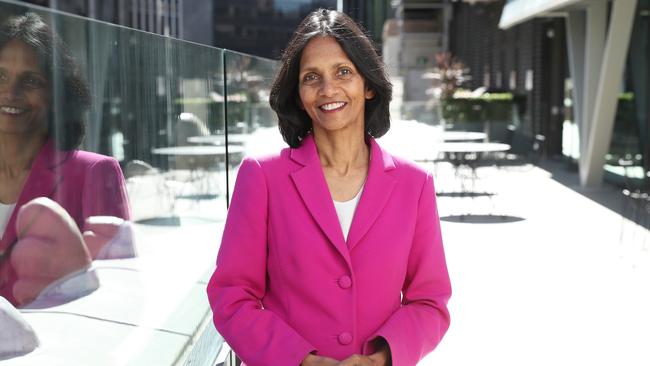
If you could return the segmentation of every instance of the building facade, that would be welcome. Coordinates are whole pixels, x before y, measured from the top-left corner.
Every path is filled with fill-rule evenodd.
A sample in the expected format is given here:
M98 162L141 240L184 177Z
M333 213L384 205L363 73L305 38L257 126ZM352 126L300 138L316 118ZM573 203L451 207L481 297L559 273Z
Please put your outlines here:
M503 2L490 2L488 3L454 3L453 8L453 16L450 29L450 51L469 68L471 79L466 87L473 89L484 87L490 91L510 92L516 95L520 101L518 109L519 115L516 121L516 137L513 143L516 151L524 153L532 142L534 136L540 134L545 136L547 142L546 153L552 156L562 154L562 127L566 112L564 104L565 88L565 81L568 77L567 60L565 48L565 28L562 19L556 18L535 19L502 31L498 26L503 7Z

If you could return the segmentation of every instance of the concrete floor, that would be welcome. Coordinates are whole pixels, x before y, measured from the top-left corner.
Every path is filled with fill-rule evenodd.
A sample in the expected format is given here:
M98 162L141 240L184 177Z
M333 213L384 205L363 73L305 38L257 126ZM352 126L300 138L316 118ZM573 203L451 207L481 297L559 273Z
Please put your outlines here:
M563 164L546 162L542 168L527 165L503 167L481 167L477 171L476 191L493 192L493 196L458 197L447 193L460 187L450 164L442 162L435 168L437 189L441 193L438 203L448 264L454 292L449 305L453 324L439 347L422 361L420 365L450 366L455 365L591 365L650 365L650 239L646 230L621 217L616 211L621 207L620 190L606 185L597 189L581 189L578 184L577 172L570 172Z

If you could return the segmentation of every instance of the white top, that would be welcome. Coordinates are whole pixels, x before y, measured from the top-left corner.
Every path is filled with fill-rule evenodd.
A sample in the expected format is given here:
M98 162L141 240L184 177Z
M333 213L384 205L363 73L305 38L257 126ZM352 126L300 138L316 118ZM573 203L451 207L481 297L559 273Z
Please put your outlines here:
M350 229L354 214L363 190L363 185L357 194L357 195L350 200L344 202L340 202L335 200L333 201L345 240L346 240Z
M16 203L12 204L6 204L0 203L0 238L4 232L14 208Z

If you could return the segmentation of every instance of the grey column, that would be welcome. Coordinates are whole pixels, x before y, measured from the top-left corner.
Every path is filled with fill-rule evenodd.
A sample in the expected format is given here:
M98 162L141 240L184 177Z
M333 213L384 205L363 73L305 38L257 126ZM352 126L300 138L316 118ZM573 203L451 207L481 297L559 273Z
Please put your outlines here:
M569 12L566 18L567 34L567 45L569 60L570 73L573 83L573 111L574 119L578 127L578 131L584 131L586 123L583 116L584 107L584 89L585 85L584 81L585 71L585 51L586 15L584 11L577 10ZM581 138L581 144L584 144ZM582 148L578 151L582 152Z
M582 118L582 124L580 127L580 165L581 171L583 165L590 131L593 121L592 117L595 105L595 100L599 77L601 71L603 52L604 53L607 22L607 1L598 0L588 5L586 19L585 57L584 62L584 86Z
M613 0L606 45L604 51L594 106L591 116L592 124L589 130L586 151L580 173L581 185L586 186L599 186L602 181L605 156L609 148L623 73L628 52L630 39L637 0Z

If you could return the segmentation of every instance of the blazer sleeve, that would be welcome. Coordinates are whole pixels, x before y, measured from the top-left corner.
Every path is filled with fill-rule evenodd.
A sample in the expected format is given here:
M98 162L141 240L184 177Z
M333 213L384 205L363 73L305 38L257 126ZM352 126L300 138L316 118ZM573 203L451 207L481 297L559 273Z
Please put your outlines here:
M91 216L113 216L128 220L130 219L130 211L125 182L121 169L117 161L111 158L106 158L95 161L86 172L85 182L83 187L82 212L84 220Z
M406 366L415 365L438 345L449 326L450 320L447 303L451 293L451 289L442 242L439 219L436 206L434 186L432 176L428 174L419 199L416 226L411 251L409 255L407 271L402 291L402 305L368 340L364 346L364 350L372 349L372 341L377 337L383 337L390 346L393 366Z
M207 293L212 310L215 327L241 359L249 366L288 365L299 365L306 355L315 350L301 335L274 313L263 308L261 301L266 291L267 263L267 222L268 193L265 177L258 162L252 158L245 158L239 170L217 260L217 267L208 284Z

